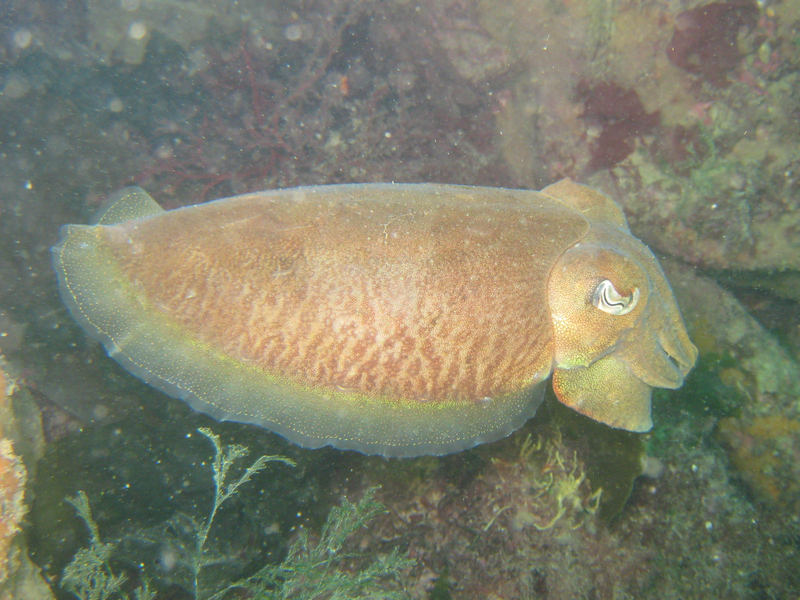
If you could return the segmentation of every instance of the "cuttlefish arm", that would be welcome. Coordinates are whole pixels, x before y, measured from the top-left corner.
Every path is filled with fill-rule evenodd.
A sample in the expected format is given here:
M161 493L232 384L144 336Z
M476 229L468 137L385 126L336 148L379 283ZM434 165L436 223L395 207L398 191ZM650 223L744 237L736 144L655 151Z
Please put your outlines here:
M587 235L564 252L552 269L547 287L554 332L553 390L562 403L594 419L618 428L640 432L651 429L651 391L653 387L679 388L696 359L697 351L689 338L669 284L656 259L647 247L630 234L622 212L611 199L596 190L566 180L547 188L543 192L581 211L592 226Z

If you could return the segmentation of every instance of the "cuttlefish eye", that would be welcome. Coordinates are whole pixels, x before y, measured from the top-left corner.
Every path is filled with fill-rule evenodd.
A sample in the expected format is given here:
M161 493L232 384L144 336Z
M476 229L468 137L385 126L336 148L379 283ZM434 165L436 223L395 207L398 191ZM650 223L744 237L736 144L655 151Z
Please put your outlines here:
M629 296L622 296L615 288L612 282L606 279L599 283L593 295L592 304L602 311L612 315L620 316L630 313L636 306L638 302L640 294L639 287L635 288Z

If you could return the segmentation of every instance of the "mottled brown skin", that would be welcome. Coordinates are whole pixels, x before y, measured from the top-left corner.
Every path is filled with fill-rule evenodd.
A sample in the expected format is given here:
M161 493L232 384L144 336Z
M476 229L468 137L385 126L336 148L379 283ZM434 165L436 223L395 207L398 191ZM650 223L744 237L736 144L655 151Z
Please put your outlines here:
M148 299L207 342L240 359L317 387L332 387L382 397L429 401L490 399L526 385L551 370L553 339L547 303L543 303L550 267L564 246L585 233L586 223L576 213L551 207L548 220L532 214L523 228L519 221L526 208L510 195L506 212L465 197L461 206L437 197L404 198L385 205L366 198L342 206L325 197L291 203L271 202L258 195L237 198L236 205L205 204L188 211L174 211L147 223L128 222L110 228L107 235L124 272L147 292Z

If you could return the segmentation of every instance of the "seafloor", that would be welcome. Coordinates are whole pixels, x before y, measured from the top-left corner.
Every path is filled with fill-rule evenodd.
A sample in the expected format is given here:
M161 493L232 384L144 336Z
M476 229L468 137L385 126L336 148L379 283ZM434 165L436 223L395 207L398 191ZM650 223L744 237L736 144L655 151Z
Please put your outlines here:
M589 0L7 0L0 4L0 339L6 393L0 393L0 598L209 598L185 576L193 532L214 501L211 443L196 431L208 426L226 443L248 446L252 455L281 454L298 465L269 464L220 509L209 533L204 590L215 590L282 561L299 535L313 547L330 510L346 497L355 502L372 486L385 509L348 537L321 577L334 587L287 587L289 570L259 592L235 587L216 597L387 597L479 599L745 598L800 598L800 7L797 1ZM681 390L654 395L654 429L645 436L614 431L572 414L550 397L535 418L508 439L447 457L391 460L329 449L306 451L254 426L217 423L152 390L125 372L74 324L59 299L49 253L63 223L85 223L105 196L124 185L137 184L167 209L259 189L346 182L435 182L539 189L566 176L604 190L624 207L632 231L661 258L701 358ZM64 568L93 541L106 577L124 577L117 589L87 591L63 576ZM98 528L95 541L69 502L85 491ZM407 558L385 573L373 565L394 555Z

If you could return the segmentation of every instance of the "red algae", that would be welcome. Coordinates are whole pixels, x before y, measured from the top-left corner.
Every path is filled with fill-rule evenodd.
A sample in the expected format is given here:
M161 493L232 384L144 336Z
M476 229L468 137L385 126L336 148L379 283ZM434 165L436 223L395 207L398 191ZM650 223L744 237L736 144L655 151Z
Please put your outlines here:
M710 150L708 143L703 141L700 129L696 124L689 127L680 124L664 129L655 144L656 155L661 160L666 161L679 176L688 176L695 167L708 157Z
M751 0L735 0L730 2L714 2L679 14L675 20L675 31L667 52L668 59L674 64L691 73L699 75L716 87L723 87L727 85L727 76L739 63L743 57L737 46L737 36L742 28L751 29L756 25L758 18L757 4Z
M660 124L660 115L658 111L647 113L636 91L625 89L613 82L602 82L592 85L583 80L578 86L578 93L584 103L583 118L599 125L602 129L591 149L591 160L588 167L591 172L612 167L627 157L634 149L634 137L649 133Z

